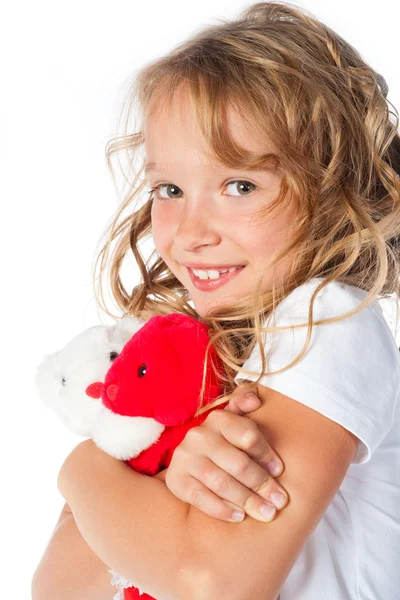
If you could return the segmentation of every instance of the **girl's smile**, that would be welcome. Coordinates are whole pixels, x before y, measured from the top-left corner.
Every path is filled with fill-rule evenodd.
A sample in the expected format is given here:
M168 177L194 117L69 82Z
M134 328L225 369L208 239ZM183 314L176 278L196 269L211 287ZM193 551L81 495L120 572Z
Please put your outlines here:
M212 291L226 284L239 275L239 273L246 267L233 267L225 273L221 273L220 271L214 269L212 270L203 270L193 269L189 267L186 267L189 273L194 286L201 291Z
M287 256L278 266L268 267L269 263L276 253L289 241L295 218L295 208L292 202L287 202L266 216L260 217L261 211L270 205L279 193L282 176L276 162L255 170L232 169L211 157L200 128L190 98L182 87L175 95L171 106L163 104L144 123L144 139L147 162L146 172L152 195L151 215L153 240L158 253L169 269L187 290L198 316L205 316L212 310L232 305L246 297L250 300L261 276L263 276L262 289L270 289L275 276L281 278L291 266L291 257ZM229 127L237 144L251 153L277 155L277 149L266 140L260 140L237 113L230 108L228 114ZM233 272L220 273L232 267L241 267Z

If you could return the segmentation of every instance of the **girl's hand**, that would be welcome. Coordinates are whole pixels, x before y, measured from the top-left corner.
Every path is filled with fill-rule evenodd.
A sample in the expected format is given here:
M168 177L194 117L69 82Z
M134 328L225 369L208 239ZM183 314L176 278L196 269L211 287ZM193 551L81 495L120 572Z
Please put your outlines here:
M169 467L165 471L165 483L172 493L182 500L195 506L210 516L227 521L242 521L245 513L258 520L269 521L275 517L276 512L271 495L275 492L282 492L285 497L284 506L287 502L287 495L267 470L267 465L276 460L281 464L280 460L267 442L254 421L243 416L259 407L261 401L256 394L249 396L243 393L238 393L223 410L216 410L210 413L201 425L190 429L181 443L175 450ZM258 512L264 504L270 512L264 515ZM239 510L242 516L238 519L233 518L233 510ZM274 475L280 475L283 468L278 472Z

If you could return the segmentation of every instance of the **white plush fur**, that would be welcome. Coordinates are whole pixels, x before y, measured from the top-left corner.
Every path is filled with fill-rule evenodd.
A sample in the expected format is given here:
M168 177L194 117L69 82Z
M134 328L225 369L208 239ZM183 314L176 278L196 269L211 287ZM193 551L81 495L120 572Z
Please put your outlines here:
M105 375L111 365L110 352L119 352L132 336L144 325L145 321L132 317L125 316L111 326L101 325L91 327L76 336L63 348L51 354L45 355L43 361L38 367L35 377L35 383L42 401L48 406L54 409L61 420L72 432L85 437L92 437L92 429L98 415L103 406L100 399L91 398L84 392L89 385L96 382L104 382ZM65 385L61 384L64 377Z
M90 397L84 392L89 385L96 382L104 383L106 373L111 365L110 352L119 352L137 331L146 323L142 320L125 316L112 326L99 325L91 327L73 338L64 348L51 354L46 355L36 371L35 382L41 399L48 406L54 409L61 420L74 433L91 438L103 451L121 460L133 458L156 441L165 427L151 418L139 417L130 417L114 414L102 404L101 400ZM117 586L118 592L112 600L123 600L123 589L136 585L111 569L112 577L111 584ZM138 587L140 595L144 593ZM65 385L61 384L64 377Z
M112 569L108 570L112 575L111 584L117 586L118 590L117 594L113 596L113 600L124 600L124 594L123 590L127 588L135 586L138 590L140 595L145 594L140 589L135 583L125 578Z
M102 405L93 424L92 433L92 438L96 445L104 451L114 457L123 460L136 457L143 451L155 443L165 429L163 425L151 418L145 417L136 417L119 415L114 413L106 407Z

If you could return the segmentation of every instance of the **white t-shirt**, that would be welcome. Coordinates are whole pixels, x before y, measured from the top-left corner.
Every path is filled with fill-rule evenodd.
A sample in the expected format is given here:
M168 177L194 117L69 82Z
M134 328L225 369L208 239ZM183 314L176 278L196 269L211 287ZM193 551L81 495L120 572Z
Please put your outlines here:
M400 354L393 335L377 300L359 313L338 322L314 326L308 350L298 363L283 373L264 376L259 382L306 405L345 427L360 439L358 449L339 489L315 530L307 541L280 592L280 600L392 600L400 597ZM332 281L318 295L314 304L313 321L340 315L358 306L367 294L364 290ZM275 371L285 366L299 354L306 338L307 327L263 334L266 341L267 372ZM316 278L292 292L266 321L264 326L280 326L307 322L311 294L323 279ZM261 373L261 360L257 343L243 368ZM239 372L234 379L237 383L245 379L255 381L256 377Z

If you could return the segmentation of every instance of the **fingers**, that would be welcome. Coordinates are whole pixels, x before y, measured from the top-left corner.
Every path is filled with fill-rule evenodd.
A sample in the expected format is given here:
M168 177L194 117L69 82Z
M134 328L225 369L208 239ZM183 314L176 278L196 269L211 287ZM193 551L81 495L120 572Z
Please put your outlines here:
M241 393L234 396L225 409L211 412L200 426L190 429L179 446L175 449L170 466L166 471L165 483L172 493L182 500L196 506L205 513L216 518L237 522L233 515L234 509L241 510L243 520L245 512L257 520L270 521L275 517L277 511L285 507L288 502L287 492L272 478L283 472L283 465L278 456L270 446L254 420L246 417L246 413L256 410L262 403L256 394L253 398L247 394ZM279 464L278 471L271 467L274 462ZM262 505L267 508L266 514L261 511ZM279 503L278 494L283 495L283 500Z
M196 478L191 476L185 478L185 484L182 489L176 489L172 482L168 482L169 489L179 498L183 501L193 505L206 514L212 517L231 522L239 522L243 520L246 513L258 520L266 522L272 520L276 513L276 509L268 503L268 515L257 512L255 502L252 509L248 507L246 511L240 506L221 498L222 488L226 489L226 487L214 483L219 476L221 481L226 477L226 473L216 467L210 460L205 458L204 461L210 463L209 474L205 474L204 479L208 483L206 485ZM211 484L218 493L213 493L209 488ZM245 490L243 495L248 495L249 490ZM258 505L261 506L263 502L259 501ZM235 483L233 479L231 483Z
M231 522L239 522L244 519L245 513L240 507L236 506L229 502L226 502L211 491L196 478L190 477L187 481L185 488L185 497L180 499L197 507L198 509L212 517Z
M230 503L223 500L211 491L197 479L189 475L182 477L177 477L174 470L167 469L165 482L168 488L173 494L184 502L194 505L200 510L212 517L228 521L238 522L244 518L244 511L235 506ZM175 451L174 457L178 463L186 460L184 451L179 449ZM204 461L213 464L209 459L203 457Z
M223 409L229 411L235 414L242 415L253 411L259 408L261 404L261 401L256 394L251 392L245 394L241 393L237 395L230 399L228 405Z
M284 508L288 501L286 492L267 471L255 462L245 453L228 443L221 442L221 438L216 433L214 445L209 435L209 443L212 447L213 461L201 455L189 464L188 471L192 477L221 498L244 510L250 516L258 520L272 520L275 516L277 510ZM264 516L260 510L265 504L269 512ZM277 493L281 493L283 497L281 505L278 501ZM207 503L207 495L203 494L203 501Z
M213 429L221 434L231 444L239 448L265 468L274 476L280 475L283 470L283 463L275 452L268 443L264 436L254 421L243 416L239 419L234 414L229 411L214 411L207 416L207 424Z
M246 393L238 393L232 398L230 400L228 404L224 409L225 410L238 415L242 416L253 411L258 409L261 405L261 401L257 394L251 392ZM283 470L283 465L279 458L271 448L272 456L266 467L273 476L277 476L281 474Z

